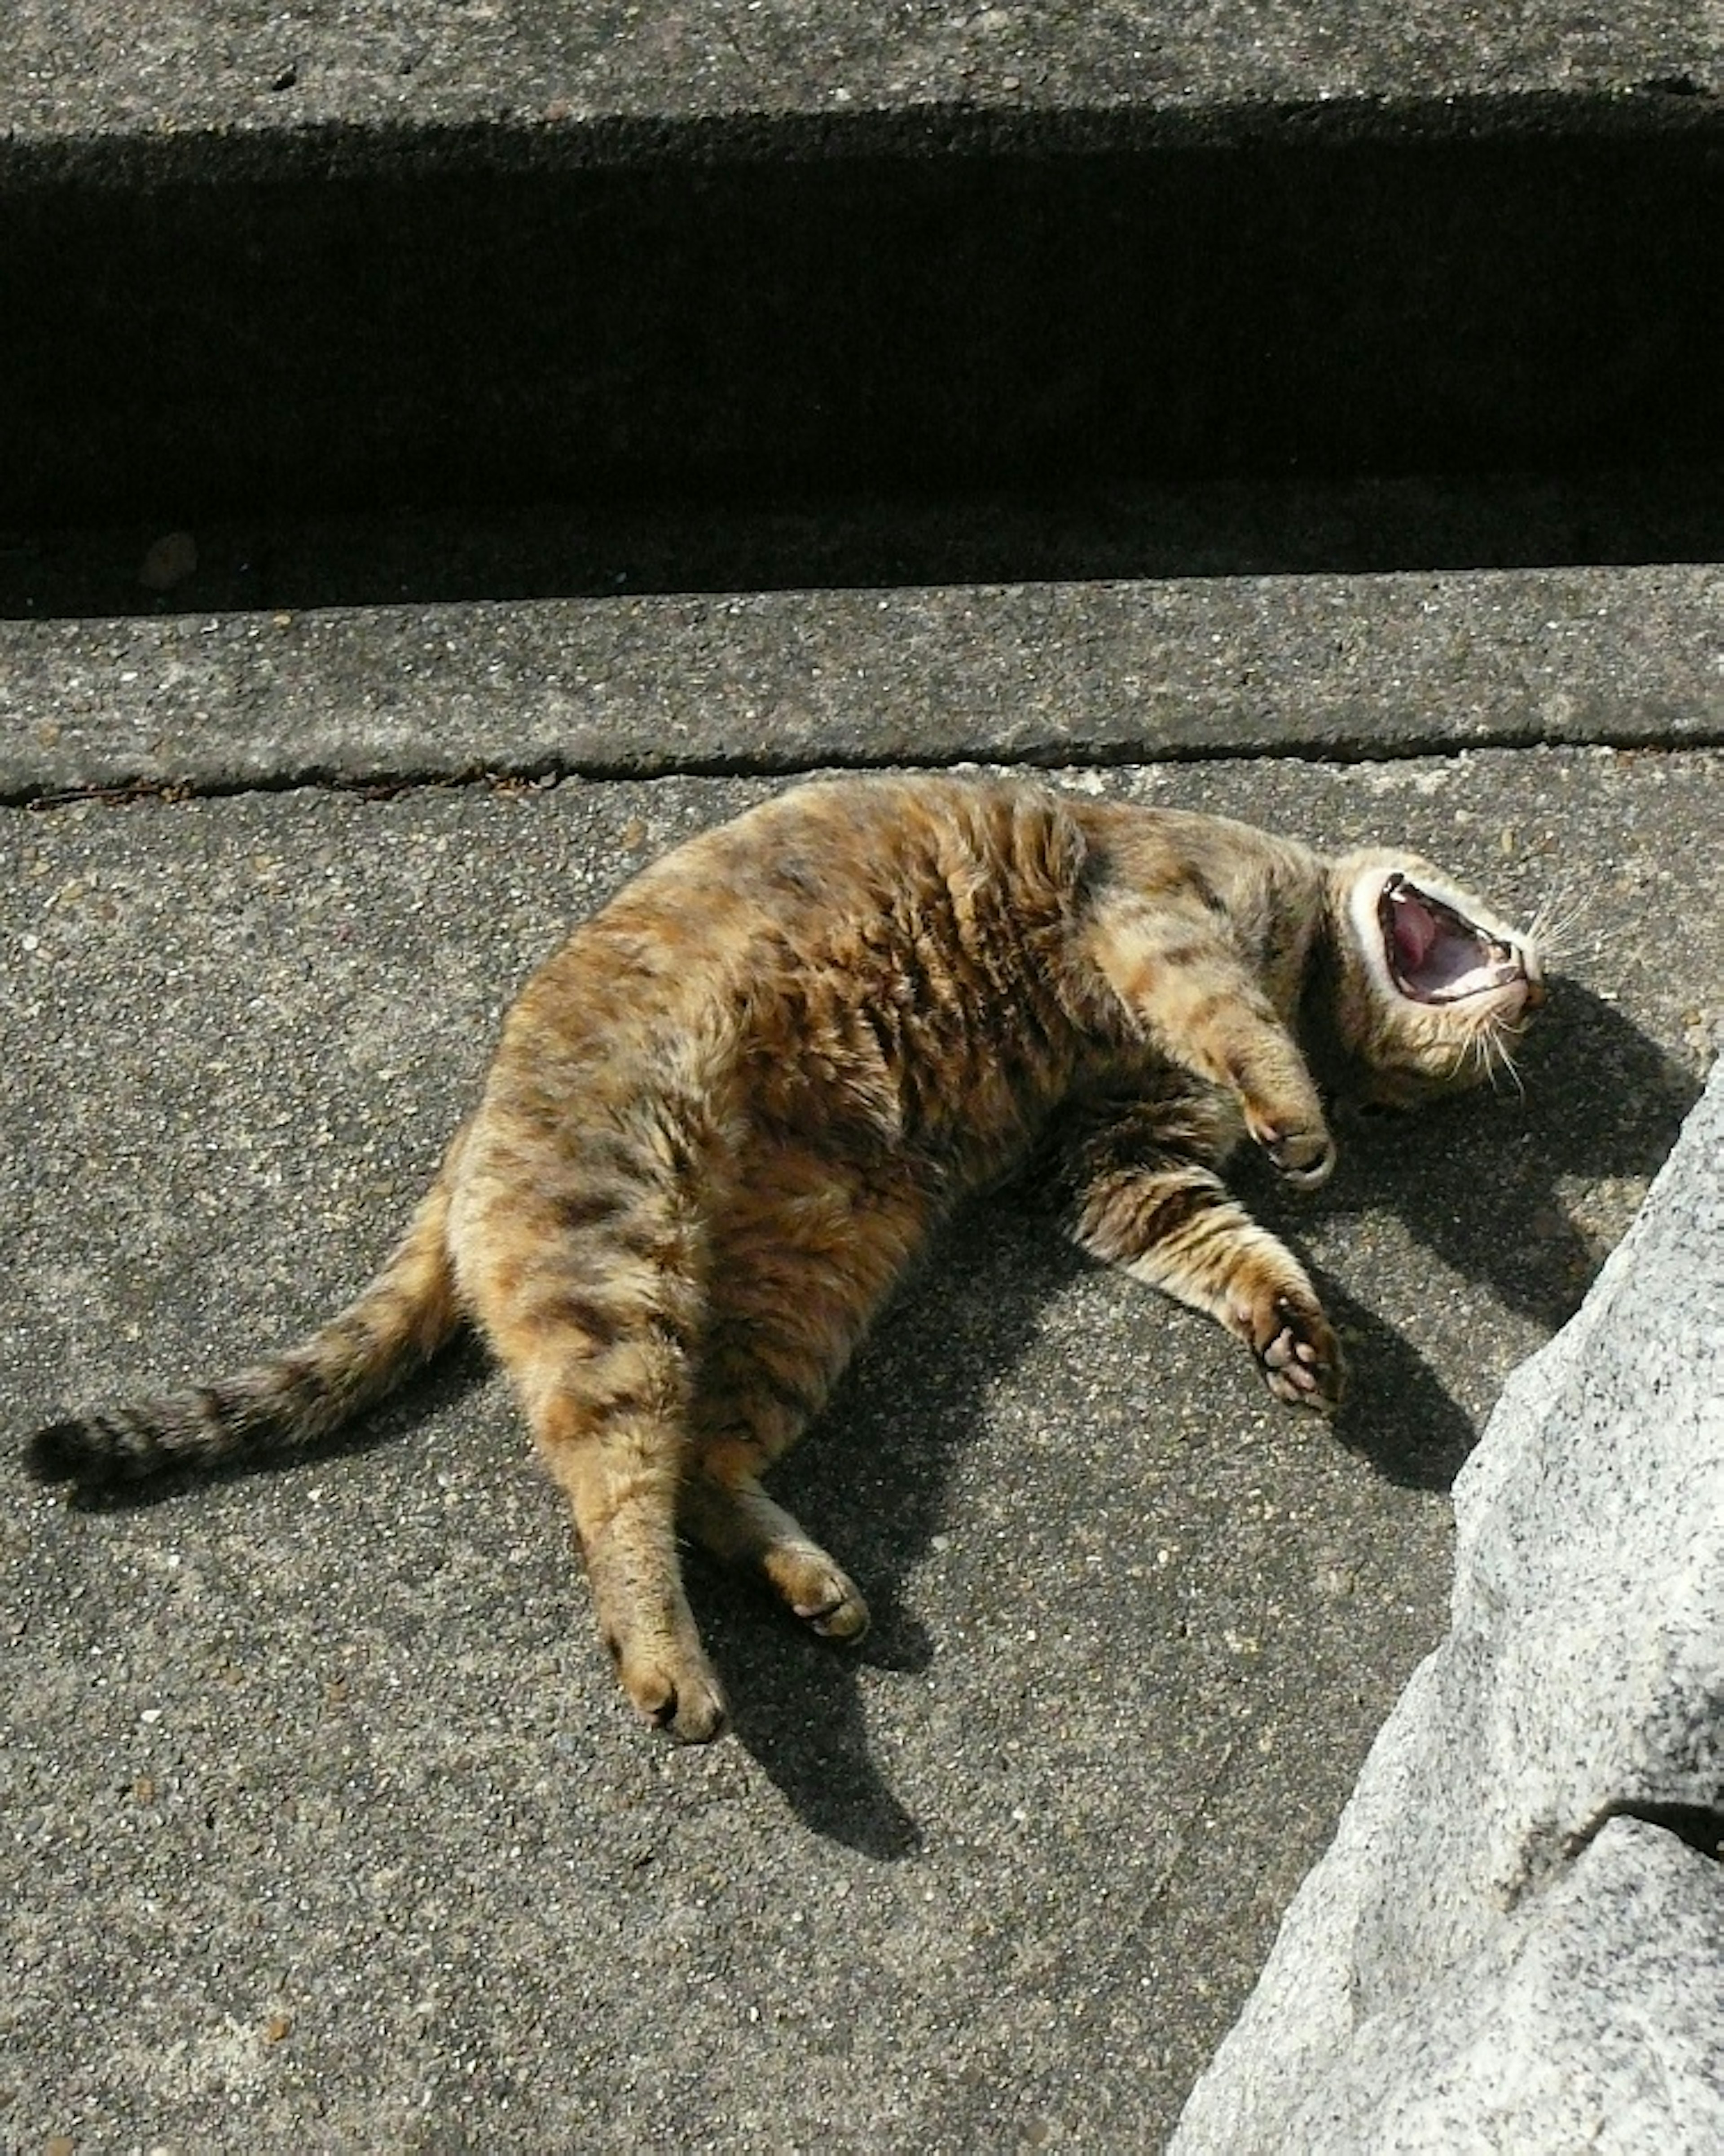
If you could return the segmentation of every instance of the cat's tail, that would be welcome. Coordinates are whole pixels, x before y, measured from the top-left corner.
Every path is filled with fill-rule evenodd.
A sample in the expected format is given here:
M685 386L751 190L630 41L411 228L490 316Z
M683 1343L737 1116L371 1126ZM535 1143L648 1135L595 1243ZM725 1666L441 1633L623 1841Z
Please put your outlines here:
M448 1162L400 1242L377 1277L351 1305L301 1344L222 1380L151 1398L134 1405L97 1410L54 1424L35 1435L24 1452L27 1471L41 1481L73 1481L87 1487L141 1478L183 1466L213 1466L304 1449L331 1435L431 1360L462 1322L446 1242L449 1193Z

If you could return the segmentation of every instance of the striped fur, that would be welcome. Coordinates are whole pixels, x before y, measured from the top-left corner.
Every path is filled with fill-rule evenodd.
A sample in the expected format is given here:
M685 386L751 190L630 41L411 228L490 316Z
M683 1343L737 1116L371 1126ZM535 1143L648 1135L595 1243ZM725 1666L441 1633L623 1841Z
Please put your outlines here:
M639 1712L685 1739L715 1735L726 1709L684 1598L676 1544L682 1531L759 1577L815 1630L853 1639L868 1622L857 1586L762 1489L759 1477L818 1414L871 1317L964 1195L1012 1175L1040 1188L1083 1248L1214 1318L1245 1342L1278 1398L1329 1410L1342 1380L1336 1338L1304 1269L1228 1194L1219 1171L1248 1138L1296 1185L1321 1183L1334 1152L1301 1031L1364 1093L1401 1103L1483 1075L1542 996L1537 951L1421 861L1375 852L1330 863L1297 844L1221 819L1107 803L1030 784L928 778L855 779L800 788L689 843L640 875L548 960L510 1012L482 1096L395 1255L357 1302L302 1346L216 1384L57 1424L32 1442L35 1473L87 1484L314 1445L391 1389L470 1319L509 1369L543 1460L569 1498L601 1634Z

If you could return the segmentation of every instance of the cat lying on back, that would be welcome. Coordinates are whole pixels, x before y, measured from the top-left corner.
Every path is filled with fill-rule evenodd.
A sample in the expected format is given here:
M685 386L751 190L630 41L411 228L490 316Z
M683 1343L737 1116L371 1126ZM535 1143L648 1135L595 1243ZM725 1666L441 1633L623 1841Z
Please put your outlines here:
M1216 1319L1246 1344L1278 1399L1328 1411L1342 1383L1337 1341L1302 1266L1230 1197L1217 1170L1244 1137L1294 1185L1321 1183L1335 1156L1301 1036L1318 1042L1357 1096L1399 1106L1485 1076L1544 996L1537 949L1421 860L1381 850L1326 861L1300 844L1225 819L1112 803L1032 784L919 776L803 785L680 847L631 882L539 970L508 1015L484 1091L398 1250L360 1299L300 1347L216 1383L59 1423L33 1440L32 1471L88 1485L315 1444L382 1398L472 1319L509 1369L545 1462L569 1496L601 1634L637 1710L683 1739L713 1738L726 1707L684 1597L678 1532L759 1576L816 1632L854 1639L868 1622L862 1594L758 1480L819 1412L871 1319L934 1230L968 1192L1017 1173L1051 1195L1081 1247Z

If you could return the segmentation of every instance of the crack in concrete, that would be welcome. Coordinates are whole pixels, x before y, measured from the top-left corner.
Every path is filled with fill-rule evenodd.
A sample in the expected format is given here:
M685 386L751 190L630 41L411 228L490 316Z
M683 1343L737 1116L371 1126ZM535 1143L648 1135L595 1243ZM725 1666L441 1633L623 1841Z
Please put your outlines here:
M541 758L511 764L342 772L318 765L236 778L143 778L48 789L23 787L0 790L0 808L41 814L93 803L120 808L146 800L171 803L314 790L382 801L414 792L474 788L500 792L544 789L567 783L645 783L675 779L793 778L837 771L964 768L1073 770L1212 762L1301 762L1350 767L1455 755L1454 738L1435 733L1393 742L1335 741L1182 746L1058 740L1007 750L985 747L911 755L838 752L813 757L759 754L620 762ZM1684 755L1724 747L1724 726L1651 742L1639 735L1575 734L1552 729L1504 730L1462 745L1468 750L1606 749L1640 756Z

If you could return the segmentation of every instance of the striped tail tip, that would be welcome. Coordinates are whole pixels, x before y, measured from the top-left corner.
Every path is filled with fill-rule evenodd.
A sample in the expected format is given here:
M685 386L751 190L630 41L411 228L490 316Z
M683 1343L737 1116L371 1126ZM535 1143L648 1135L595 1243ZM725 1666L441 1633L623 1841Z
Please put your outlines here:
M38 1431L28 1441L23 1455L24 1469L33 1480L46 1483L73 1482L86 1491L136 1481L180 1465L182 1448L173 1442L173 1426L160 1412L162 1403L136 1409L90 1413L61 1420Z
M44 1428L29 1438L23 1452L23 1467L31 1479L42 1483L79 1482L90 1485L115 1479L115 1463L98 1437L95 1440L85 1419L74 1417Z

